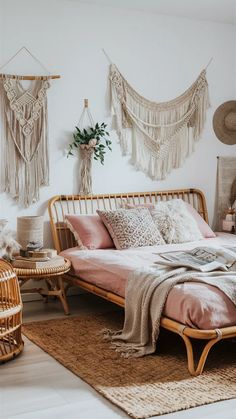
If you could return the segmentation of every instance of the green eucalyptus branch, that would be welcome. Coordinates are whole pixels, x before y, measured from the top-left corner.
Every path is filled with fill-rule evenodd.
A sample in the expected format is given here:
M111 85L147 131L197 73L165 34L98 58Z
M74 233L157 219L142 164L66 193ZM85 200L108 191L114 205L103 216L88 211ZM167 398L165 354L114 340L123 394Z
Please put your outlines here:
M73 141L69 145L68 154L67 152L67 157L73 155L73 150L79 147L85 148L89 148L94 147L94 160L100 160L101 164L104 164L104 160L105 154L108 148L112 152L111 143L112 143L109 137L109 133L106 129L107 125L103 122L100 126L97 122L94 127L90 127L86 129L81 129L76 126L76 130L73 135Z

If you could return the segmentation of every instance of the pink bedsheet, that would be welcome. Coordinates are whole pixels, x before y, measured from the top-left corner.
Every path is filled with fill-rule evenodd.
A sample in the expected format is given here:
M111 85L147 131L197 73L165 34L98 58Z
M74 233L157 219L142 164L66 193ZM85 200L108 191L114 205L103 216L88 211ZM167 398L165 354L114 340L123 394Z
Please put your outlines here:
M200 241L182 244L157 246L127 249L123 250L108 249L90 250L80 250L76 247L63 251L61 254L71 260L75 275L104 289L115 293L121 296L125 296L125 288L127 279L130 273L135 269L147 266L155 262L157 253L173 250L186 250L191 249L197 246L217 246L221 245L236 246L236 236L222 233L218 233L216 238L204 239ZM170 318L188 326L201 329L211 329L236 325L236 307L222 291L215 287L205 284L194 282L176 285L170 292L167 299L164 310L164 315Z

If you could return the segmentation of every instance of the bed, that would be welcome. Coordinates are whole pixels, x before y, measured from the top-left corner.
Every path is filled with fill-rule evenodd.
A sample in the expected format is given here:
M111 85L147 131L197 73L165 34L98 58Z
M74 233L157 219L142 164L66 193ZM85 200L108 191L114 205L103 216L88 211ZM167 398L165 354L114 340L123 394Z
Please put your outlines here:
M74 268L70 273L65 275L66 281L123 307L125 302L124 296L125 282L130 271L140 263L152 263L155 259L154 255L160 251L173 249L173 250L194 248L200 242L178 245L167 245L169 249L163 249L164 246L151 247L140 250L142 248L123 250L96 250L78 251L74 237L65 223L65 215L70 214L95 214L97 209L106 210L119 208L125 198L134 204L143 204L156 203L161 200L168 200L176 198L180 198L192 205L206 222L208 222L207 208L203 193L196 189L184 189L165 191L83 196L79 195L62 195L53 197L49 202L49 213L53 239L56 250L70 259ZM204 287L211 287L206 285L194 284L201 288L196 289L192 283L193 290L185 289L185 284L179 284L169 296L169 302L166 306L161 321L161 327L181 336L186 346L187 353L188 369L191 375L198 375L202 373L209 351L219 340L236 337L236 309L228 299L223 297L220 291L210 289L212 297L218 299L218 306L222 313L223 323L216 320L216 316L210 319L210 305L206 303L208 309L200 307L200 311L205 309L205 317L208 321L202 322L201 316L195 317L191 313L191 308L196 303L197 293L202 296L199 300L204 301ZM232 245L236 244L236 237L228 234L220 234L214 239L206 239L202 241L210 245L227 244ZM206 342L196 366L193 351L193 342L197 338ZM179 310L178 316L171 310L177 298L180 302L183 294L185 299L181 306L187 305L186 311ZM107 280L110 275L111 281Z

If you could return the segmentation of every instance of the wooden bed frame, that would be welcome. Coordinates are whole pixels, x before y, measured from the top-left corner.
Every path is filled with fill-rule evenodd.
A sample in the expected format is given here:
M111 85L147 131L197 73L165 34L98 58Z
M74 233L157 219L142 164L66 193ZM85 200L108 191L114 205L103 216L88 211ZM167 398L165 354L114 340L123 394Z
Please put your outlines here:
M137 192L86 196L78 195L62 195L54 196L49 202L48 207L53 238L55 247L58 252L77 245L72 234L65 224L65 214L92 214L96 213L96 209L114 209L119 208L123 200L127 199L132 203L156 203L161 200L168 200L176 198L180 198L189 203L196 209L206 222L208 222L208 214L204 195L199 189L184 189L180 190L173 190L154 192ZM196 376L202 373L210 349L220 340L236 337L236 326L212 330L206 330L194 329L172 320L166 317L162 317L161 322L161 326L166 329L180 335L184 341L187 351L188 369L191 375ZM125 302L123 298L117 295L70 274L65 274L64 278L69 284L78 286L96 295L123 307ZM203 349L200 357L195 368L193 348L191 339L198 339L207 341Z

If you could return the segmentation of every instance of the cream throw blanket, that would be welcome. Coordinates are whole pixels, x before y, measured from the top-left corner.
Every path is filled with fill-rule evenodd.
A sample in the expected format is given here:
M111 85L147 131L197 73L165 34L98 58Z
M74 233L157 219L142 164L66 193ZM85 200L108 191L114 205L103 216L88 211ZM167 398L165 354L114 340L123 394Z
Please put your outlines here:
M125 303L125 320L123 330L115 332L109 330L105 331L105 338L112 341L112 345L125 357L140 357L149 354L154 353L156 349L156 344L160 328L160 321L163 309L168 295L171 289L177 284L191 281L207 283L218 288L226 294L232 302L236 305L236 264L234 264L229 272L216 271L204 273L183 268L174 269L168 268L161 269L158 265L153 267L137 270L132 273L128 280L126 288Z

